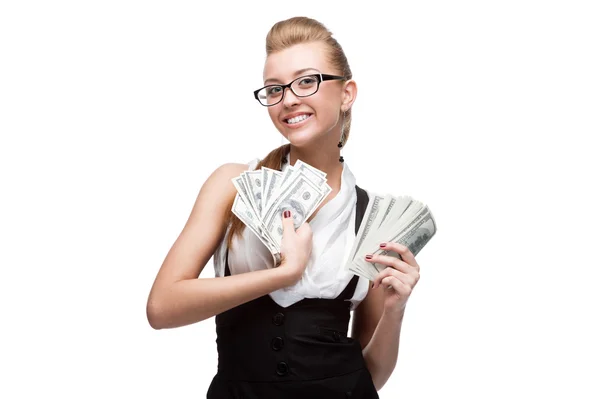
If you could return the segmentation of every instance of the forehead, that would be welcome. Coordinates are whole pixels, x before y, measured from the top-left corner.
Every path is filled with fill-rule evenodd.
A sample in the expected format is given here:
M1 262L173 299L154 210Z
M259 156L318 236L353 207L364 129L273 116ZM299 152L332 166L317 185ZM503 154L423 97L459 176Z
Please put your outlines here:
M296 76L295 72L307 68L315 68L322 73L329 72L329 66L326 60L325 53L325 44L321 42L306 43L298 44L270 55L266 58L263 74L263 81L269 79L273 79L281 83L286 83L295 78ZM312 71L308 71L304 73L309 73Z

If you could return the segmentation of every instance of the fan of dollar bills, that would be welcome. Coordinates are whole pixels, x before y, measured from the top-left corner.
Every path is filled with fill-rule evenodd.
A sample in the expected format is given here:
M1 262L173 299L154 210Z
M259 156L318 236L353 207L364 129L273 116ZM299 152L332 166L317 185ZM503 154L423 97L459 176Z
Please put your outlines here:
M286 209L292 211L294 225L296 229L304 223L330 193L332 189L326 182L326 173L319 170L297 159L295 165L288 165L284 172L264 167L259 170L245 171L239 176L232 179L237 192L231 211L259 238L270 251L273 256L275 265L280 265L280 248L283 235L282 214Z
M294 227L299 228L319 206L332 190L327 181L325 173L297 159L295 165L288 165L284 172L264 167L259 170L245 171L239 176L232 179L237 192L231 211L262 241L272 254L276 266L280 264L280 251L283 234L282 213L286 210L292 211ZM364 254L381 254L399 257L397 253L384 251L379 248L380 242L396 242L407 246L415 256L436 232L435 220L426 205L407 196L395 197L389 194L384 196L374 194L370 196L365 214L349 255L346 269L353 273L373 281L378 273L387 266L364 261Z
M395 197L388 194L383 196L376 194L372 194L357 234L346 265L346 269L371 281L375 279L378 273L388 266L372 262L368 262L363 258L367 254L380 254L399 258L400 256L397 252L380 249L379 244L383 242L390 242L399 243L407 247L415 256L436 233L436 223L428 207L422 203L408 196Z

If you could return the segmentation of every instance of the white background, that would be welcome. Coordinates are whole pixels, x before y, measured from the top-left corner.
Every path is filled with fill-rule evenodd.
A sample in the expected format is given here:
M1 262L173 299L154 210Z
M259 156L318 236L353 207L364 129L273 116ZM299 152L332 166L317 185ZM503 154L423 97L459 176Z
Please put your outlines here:
M282 142L265 109L254 100L252 91L261 86L265 36L273 23L299 14L324 22L345 49L358 86L351 137L343 153L359 184L371 191L412 196L428 204L437 219L438 233L418 257L422 276L409 301L401 335L399 360L392 376L380 393L381 398L465 398L600 397L599 372L598 205L600 111L600 15L593 1L426 1L401 3L332 1L328 2L172 2L122 1L3 1L0 6L0 150L1 176L0 237L2 333L0 397L10 398L57 397L70 398L204 398L217 364L214 319L171 330L152 330L144 313L148 294L163 259L183 227L202 183L219 164L261 158ZM212 259L199 277L214 278Z

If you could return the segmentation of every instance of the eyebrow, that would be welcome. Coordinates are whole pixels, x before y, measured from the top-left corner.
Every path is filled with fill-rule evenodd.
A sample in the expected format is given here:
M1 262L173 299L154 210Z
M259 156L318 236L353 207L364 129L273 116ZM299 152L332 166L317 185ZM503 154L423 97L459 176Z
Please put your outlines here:
M310 67L308 68L304 68L299 70L295 72L293 76L296 76L307 71L312 70L313 70L318 72L319 70L315 68ZM264 82L265 86L269 81L278 82L278 79L273 78L268 78L270 79L266 79Z

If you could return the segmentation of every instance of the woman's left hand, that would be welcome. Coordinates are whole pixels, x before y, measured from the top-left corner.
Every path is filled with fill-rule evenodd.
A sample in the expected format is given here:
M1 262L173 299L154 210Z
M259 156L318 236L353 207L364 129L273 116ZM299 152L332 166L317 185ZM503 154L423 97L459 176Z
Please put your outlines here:
M364 259L368 262L389 266L376 275L373 285L373 290L383 285L385 288L384 310L395 312L400 312L404 310L409 297L420 276L420 268L413 255L409 249L405 246L397 243L381 243L381 249L389 251L393 251L401 255L401 260L388 255L373 255L369 260L368 256Z

